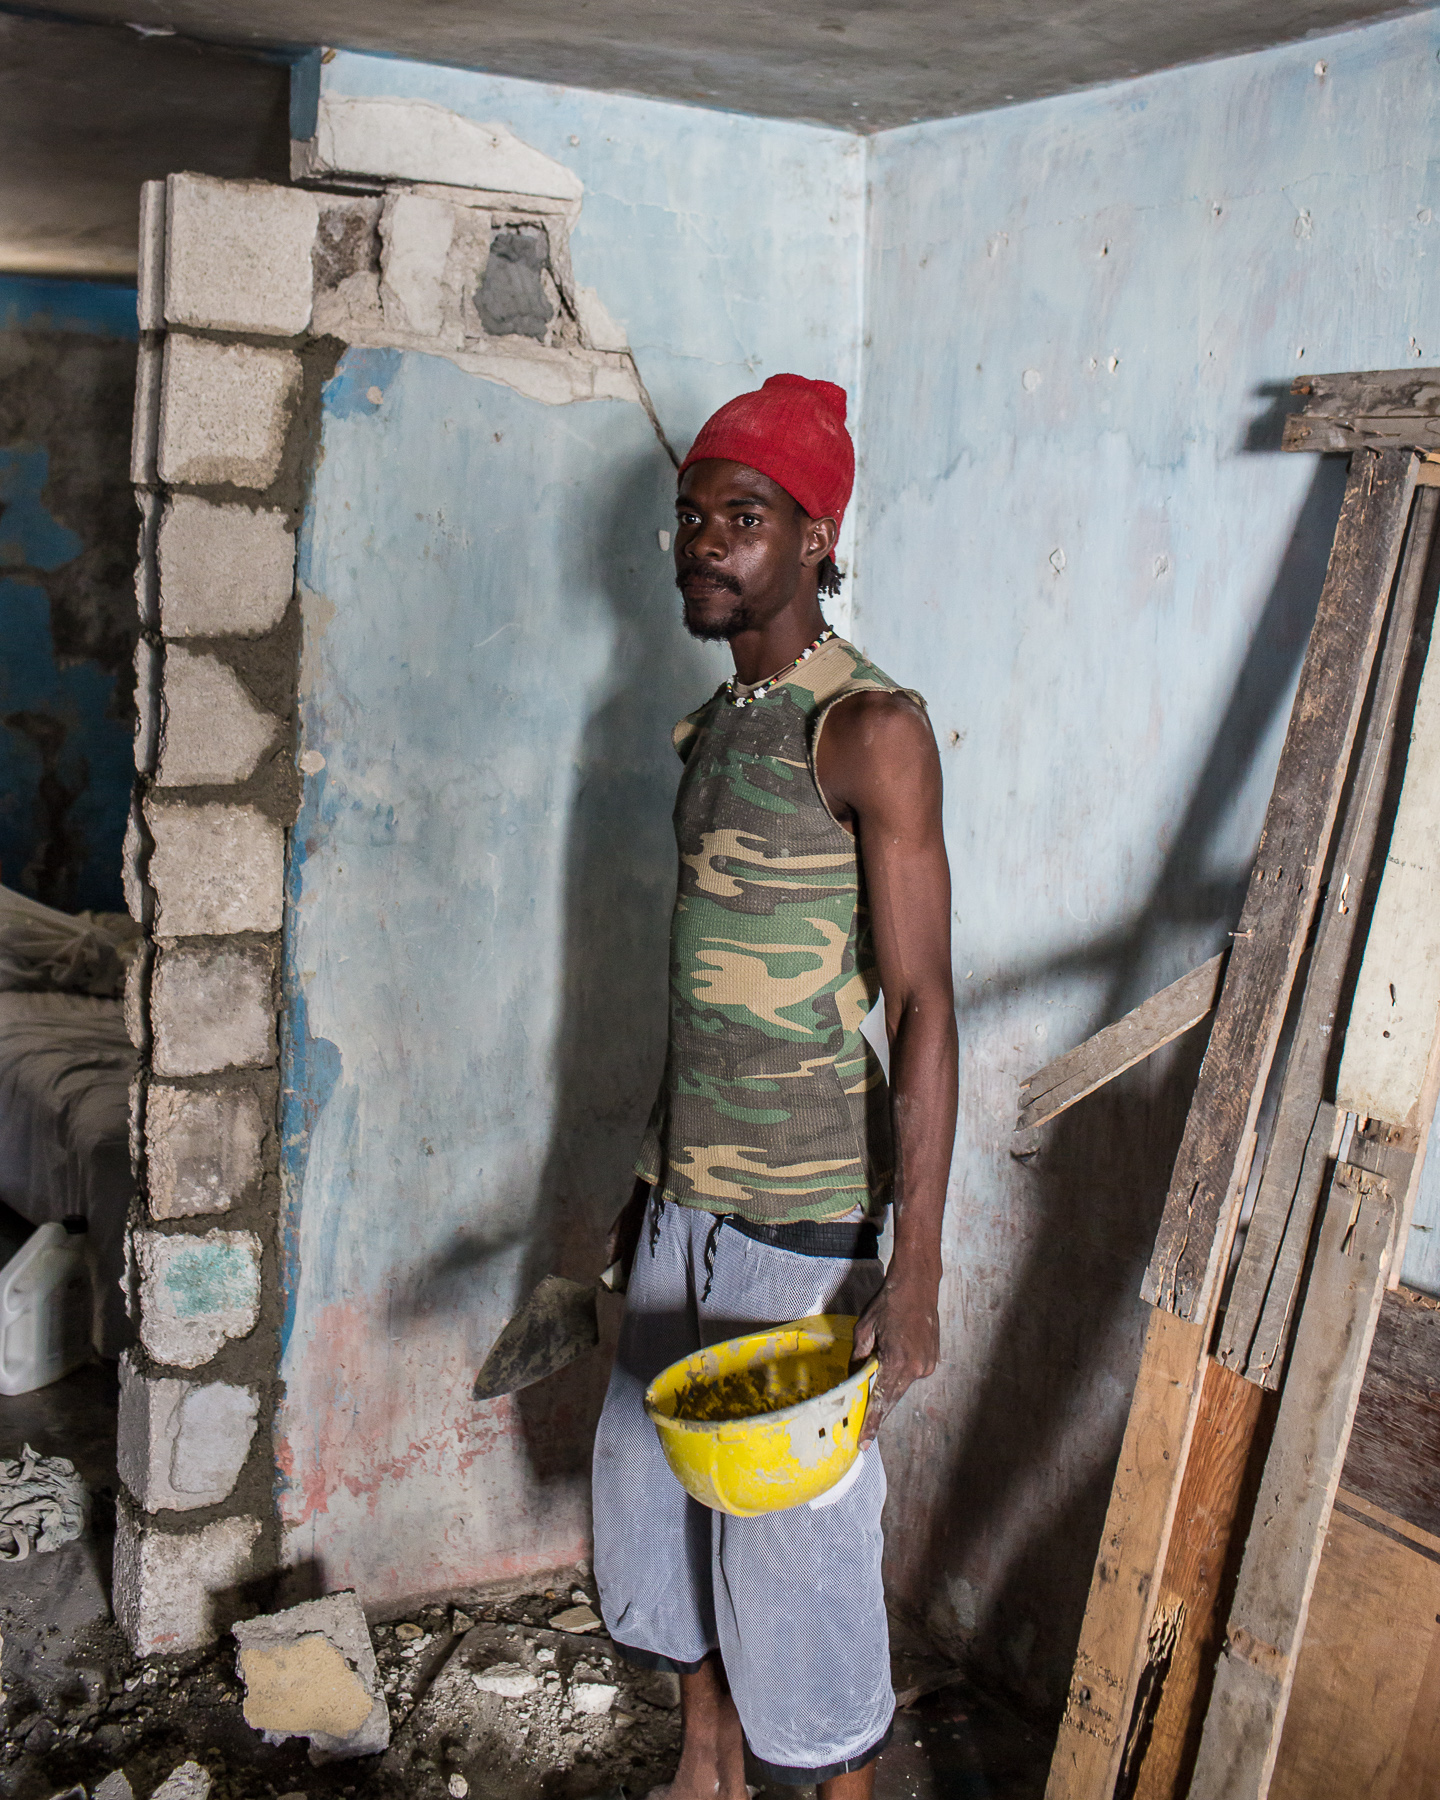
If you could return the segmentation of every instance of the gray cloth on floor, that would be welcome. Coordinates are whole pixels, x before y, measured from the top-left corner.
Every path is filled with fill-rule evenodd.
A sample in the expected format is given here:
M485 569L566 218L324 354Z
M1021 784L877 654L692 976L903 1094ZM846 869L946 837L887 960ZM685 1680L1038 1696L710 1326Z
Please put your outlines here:
M81 1535L86 1521L86 1489L69 1459L40 1457L27 1443L19 1459L0 1459L0 1560L23 1560L33 1551L48 1552Z
M747 1520L712 1511L689 1497L670 1470L642 1404L646 1386L669 1364L705 1345L817 1313L859 1313L881 1284L879 1261L807 1256L756 1241L698 1210L652 1201L636 1252L616 1361L597 1433L593 1481L595 1569L605 1624L616 1644L690 1666L718 1647L752 1753L777 1769L822 1770L863 1755L883 1739L893 1712L881 1563L885 1475L876 1446L864 1453L852 1476L813 1503Z

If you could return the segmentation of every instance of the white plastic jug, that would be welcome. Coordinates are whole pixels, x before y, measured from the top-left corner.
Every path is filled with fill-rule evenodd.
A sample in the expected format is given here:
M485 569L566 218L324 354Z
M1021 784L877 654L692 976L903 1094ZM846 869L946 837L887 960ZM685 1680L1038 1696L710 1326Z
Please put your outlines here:
M0 1395L12 1396L30 1392L59 1379L89 1358L91 1309L83 1220L45 1223L37 1228L0 1272Z

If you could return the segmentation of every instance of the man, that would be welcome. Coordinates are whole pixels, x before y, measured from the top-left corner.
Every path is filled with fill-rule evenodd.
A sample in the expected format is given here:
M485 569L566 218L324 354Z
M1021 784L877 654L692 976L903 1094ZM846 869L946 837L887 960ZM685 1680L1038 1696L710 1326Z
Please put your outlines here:
M744 1743L767 1781L818 1787L822 1800L868 1798L893 1711L880 1563L885 1473L872 1449L834 1490L805 1506L746 1520L706 1510L670 1474L641 1401L661 1369L702 1345L813 1313L858 1313L855 1359L880 1356L865 1443L907 1388L937 1363L941 1220L955 1124L957 1068L939 760L923 705L826 628L819 597L839 588L832 555L854 475L842 389L784 374L724 406L704 428L679 472L675 558L686 626L697 637L730 643L736 675L674 732L684 767L674 814L681 872L671 935L670 1032L665 1075L611 1252L631 1269L625 1323L594 1451L595 1566L606 1626L633 1661L680 1672L685 1742L668 1800L746 1800ZM882 990L891 1054L889 1087L860 1026ZM893 1198L894 1250L884 1275L876 1256L877 1228Z

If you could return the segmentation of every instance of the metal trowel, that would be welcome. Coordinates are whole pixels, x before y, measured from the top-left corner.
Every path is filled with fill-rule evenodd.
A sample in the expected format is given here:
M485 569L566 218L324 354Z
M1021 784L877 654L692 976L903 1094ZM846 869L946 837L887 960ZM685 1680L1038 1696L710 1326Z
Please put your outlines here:
M554 1374L599 1342L596 1296L602 1290L623 1295L626 1287L625 1270L617 1261L592 1283L583 1283L554 1275L546 1276L497 1337L477 1377L473 1391L476 1400L490 1399L522 1390Z

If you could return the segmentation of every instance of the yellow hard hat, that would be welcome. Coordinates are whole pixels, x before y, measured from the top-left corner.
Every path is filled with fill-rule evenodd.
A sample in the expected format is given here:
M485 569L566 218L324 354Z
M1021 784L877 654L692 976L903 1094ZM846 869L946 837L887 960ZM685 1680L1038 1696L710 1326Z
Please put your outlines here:
M855 1316L818 1315L722 1342L687 1356L663 1371L646 1390L645 1409L657 1430L668 1464L685 1489L705 1506L736 1516L749 1517L799 1506L829 1491L854 1464L879 1360L874 1357L850 1374Z

